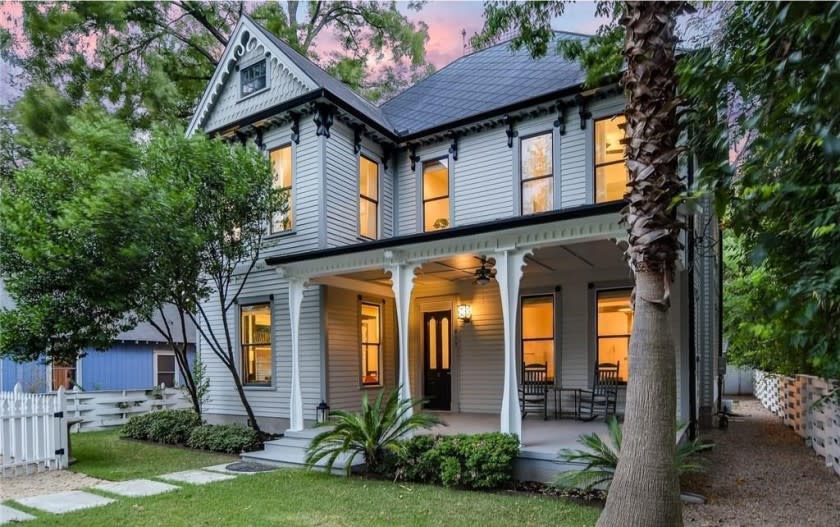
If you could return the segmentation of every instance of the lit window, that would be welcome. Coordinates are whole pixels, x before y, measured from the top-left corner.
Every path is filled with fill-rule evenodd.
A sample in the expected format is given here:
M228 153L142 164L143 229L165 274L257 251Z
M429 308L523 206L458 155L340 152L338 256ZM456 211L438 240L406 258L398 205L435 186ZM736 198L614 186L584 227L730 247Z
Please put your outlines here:
M448 159L444 158L423 163L423 208L424 228L426 232L448 228L450 224L449 177Z
M176 382L176 360L173 353L156 352L154 356L155 362L155 386L159 386L162 384L167 387L174 387Z
M241 69L240 74L240 88L242 97L252 94L266 87L266 61L264 60Z
M240 314L242 369L243 383L255 385L270 385L272 380L271 312L270 304L241 305Z
M625 162L624 151L624 146L621 142L625 136L624 126L627 121L623 115L608 118L595 121L595 156L594 160L595 174L595 203L622 200L627 189L628 173Z
M360 190L359 229L360 236L367 238L374 239L378 238L378 164L364 156L361 155L359 165Z
M362 384L368 386L377 386L382 384L381 351L381 305L369 303L361 303L361 340Z
M554 380L555 369L554 306L553 295L522 297L521 330L521 344L523 364L527 366L537 364L547 366L547 379Z
M51 390L57 390L61 387L64 387L66 391L72 389L77 381L76 376L76 367L75 362L57 362L52 364L51 369L52 370L51 375Z
M619 364L618 372L619 380L628 381L628 365L630 334L632 330L633 312L630 303L630 290L599 291L597 295L597 340L598 364L604 363Z
M553 163L552 152L553 144L552 133L550 132L526 138L521 140L521 210L523 215L548 211L553 208Z
M291 230L293 223L293 215L292 192L293 179L292 166L292 147L289 145L270 151L270 157L273 173L273 179L272 184L273 188L282 190L285 194L285 205L283 210L277 212L272 219L271 226L271 232L276 233Z

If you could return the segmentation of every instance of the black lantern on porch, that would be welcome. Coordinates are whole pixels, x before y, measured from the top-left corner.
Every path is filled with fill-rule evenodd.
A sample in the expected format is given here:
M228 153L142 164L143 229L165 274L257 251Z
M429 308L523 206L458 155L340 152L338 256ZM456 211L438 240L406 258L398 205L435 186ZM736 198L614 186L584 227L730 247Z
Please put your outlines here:
M326 422L329 418L330 408L328 404L323 400L319 404L316 409L316 421L318 424L322 424Z

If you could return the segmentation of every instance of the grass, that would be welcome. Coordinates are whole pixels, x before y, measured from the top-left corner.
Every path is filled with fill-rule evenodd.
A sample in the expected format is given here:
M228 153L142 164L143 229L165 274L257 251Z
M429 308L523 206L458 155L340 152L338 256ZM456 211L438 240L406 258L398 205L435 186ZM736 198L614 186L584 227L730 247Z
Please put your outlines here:
M389 482L337 477L294 470L282 470L277 472L240 476L235 479L202 486L184 485L181 490L158 496L134 499L122 498L110 505L61 515L61 525L141 527L250 525L255 526L388 526L399 525L422 526L471 526L480 523L482 527L505 526L592 526L598 517L599 509L552 498L460 491L425 485L400 485ZM26 523L31 527L56 524L58 517L37 512L38 519Z
M84 473L97 478L109 480L122 480L153 477L166 473L215 465L236 460L233 456L130 440L121 439L117 430L71 434L71 444L72 456L78 461L69 467L71 471Z

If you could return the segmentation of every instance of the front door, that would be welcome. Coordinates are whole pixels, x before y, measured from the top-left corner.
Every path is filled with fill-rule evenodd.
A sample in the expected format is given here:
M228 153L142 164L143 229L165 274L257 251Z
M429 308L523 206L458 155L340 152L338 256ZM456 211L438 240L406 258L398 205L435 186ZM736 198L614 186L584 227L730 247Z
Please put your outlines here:
M426 399L425 408L436 410L450 410L451 404L451 368L450 364L451 354L450 337L451 311L424 312L424 398Z

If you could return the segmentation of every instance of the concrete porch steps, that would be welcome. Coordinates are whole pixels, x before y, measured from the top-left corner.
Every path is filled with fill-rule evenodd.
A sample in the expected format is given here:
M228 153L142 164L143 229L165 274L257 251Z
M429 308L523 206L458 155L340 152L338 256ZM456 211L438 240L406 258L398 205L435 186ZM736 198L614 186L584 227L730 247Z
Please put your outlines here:
M283 437L264 443L264 450L244 453L240 458L244 461L266 464L273 466L291 468L305 468L306 453L313 438L327 429L325 427L315 429L305 429L301 431L286 431ZM344 475L344 465L348 457L347 455L341 455L337 459L333 467L332 473L338 475ZM326 459L315 465L314 470L326 471ZM363 461L358 455L354 462L353 467L359 467L363 465Z

